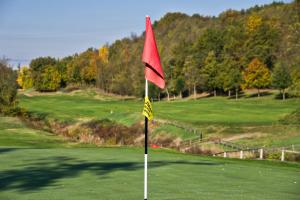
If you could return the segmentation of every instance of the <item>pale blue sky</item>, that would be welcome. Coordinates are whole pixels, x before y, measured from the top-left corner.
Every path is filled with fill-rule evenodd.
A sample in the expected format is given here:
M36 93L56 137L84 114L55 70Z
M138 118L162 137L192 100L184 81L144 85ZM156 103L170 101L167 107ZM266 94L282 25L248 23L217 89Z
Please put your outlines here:
M111 43L115 40L123 37L128 36L132 33L141 34L144 28L144 18L147 14L151 16L152 22L159 19L168 12L173 12L177 11L189 14L197 13L203 15L217 15L221 12L230 8L239 10L243 8L248 8L257 4L263 4L270 3L274 0L147 0L48 0L0 0L0 55L15 60L14 64L17 62L24 64L28 63L30 59L40 56L48 56L61 57L83 51L89 47L95 47L97 48L106 43ZM290 0L284 0L284 2L290 2Z

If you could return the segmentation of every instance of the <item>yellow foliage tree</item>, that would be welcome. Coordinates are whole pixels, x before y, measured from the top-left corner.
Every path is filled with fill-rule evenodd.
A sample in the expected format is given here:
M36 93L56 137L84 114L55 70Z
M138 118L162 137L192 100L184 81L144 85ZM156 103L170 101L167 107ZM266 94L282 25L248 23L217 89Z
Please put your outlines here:
M23 68L22 66L18 72L17 82L19 86L23 89L33 88L31 87L33 87L33 83L32 76L30 68L29 68L25 66L23 66Z
M104 47L99 48L99 56L102 62L106 64L108 63L108 61L109 51L107 46L102 46Z
M256 15L254 15L250 16L247 20L246 25L246 29L248 33L251 33L256 31L262 24L262 22L263 22L261 17Z
M254 88L258 90L258 98L260 95L260 89L264 88L270 85L271 81L270 72L266 65L262 63L259 59L255 58L249 63L249 64L245 71L244 70L243 75L244 81L243 88Z
M111 77L109 76L112 72L110 71L108 63L109 63L109 50L108 46L104 46L100 48L99 47L98 54L99 54L98 57L99 58L97 64L97 86L105 91L109 91L108 84L109 86L108 82L110 81Z

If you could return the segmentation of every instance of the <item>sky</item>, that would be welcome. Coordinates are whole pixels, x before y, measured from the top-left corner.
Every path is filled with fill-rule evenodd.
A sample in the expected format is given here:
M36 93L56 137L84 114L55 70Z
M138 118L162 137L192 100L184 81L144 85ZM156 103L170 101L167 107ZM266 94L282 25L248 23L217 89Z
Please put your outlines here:
M238 10L248 8L257 4L259 5L271 3L274 0L147 0L48 0L0 0L0 57L4 57L10 59L10 64L15 65L19 64L24 65L29 63L31 59L41 56L50 56L59 58L79 52L83 51L90 47L98 48L107 43L111 44L117 39L129 36L133 33L139 35L143 32L145 24L145 16L150 15L152 22L161 18L168 12L182 12L191 15L195 13L207 16L216 16L220 13L230 8ZM283 2L290 2L290 0L283 0Z

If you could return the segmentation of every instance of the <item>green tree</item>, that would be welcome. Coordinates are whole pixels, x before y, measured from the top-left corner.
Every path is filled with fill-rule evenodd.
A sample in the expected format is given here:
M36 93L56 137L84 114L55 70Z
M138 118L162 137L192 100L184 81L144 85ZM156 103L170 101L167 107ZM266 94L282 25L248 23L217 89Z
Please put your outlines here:
M188 56L186 59L184 64L183 71L185 78L187 86L189 89L190 91L190 88L193 88L194 99L196 99L197 89L197 85L200 81L200 73L199 69L195 60L192 56Z
M294 70L293 68L291 75L292 79L292 84L289 91L293 96L297 96L300 97L300 64L296 66L294 66Z
M202 68L201 73L202 75L206 86L209 91L213 91L215 97L216 96L217 96L216 92L217 88L219 88L221 84L221 79L220 81L219 76L220 70L219 72L219 67L214 51L210 51L207 56L204 67Z
M254 21L248 33L248 37L244 44L246 58L246 62L250 62L251 61L255 58L259 59L270 68L272 68L276 59L276 55L278 50L278 30L265 22L263 23L259 17L258 19L254 19Z
M181 76L180 76L176 79L175 84L175 89L177 93L178 93L180 98L182 98L182 93L185 87L185 82L183 77Z
M272 80L272 84L274 88L279 89L279 90L282 95L283 100L285 100L285 92L286 88L288 88L292 83L292 79L290 74L287 68L283 63L280 62L276 64L274 70L273 69Z
M0 60L0 112L3 113L9 113L16 108L16 103L17 87L16 78L17 78L16 74L12 69L8 67L7 62L4 60Z
M270 77L270 72L265 64L262 63L259 59L255 58L250 62L248 66L245 70L243 74L244 82L244 88L254 88L258 90L258 97L260 97L260 89L265 88L270 85L271 80Z
M47 57L38 57L40 58L33 59L30 64L30 67L32 74L33 85L36 90L41 91L49 91L53 89L44 86L48 85L44 82L50 79L44 78L48 76L43 73L47 73L50 71L46 69L51 66L55 67L57 63L56 59L55 58Z
M231 94L231 90L233 90L235 91L236 101L238 98L238 93L243 80L242 75L240 69L239 63L231 58L227 57L222 64L224 69L221 73L221 76L223 80L223 87L224 91L228 91L228 95L230 98Z

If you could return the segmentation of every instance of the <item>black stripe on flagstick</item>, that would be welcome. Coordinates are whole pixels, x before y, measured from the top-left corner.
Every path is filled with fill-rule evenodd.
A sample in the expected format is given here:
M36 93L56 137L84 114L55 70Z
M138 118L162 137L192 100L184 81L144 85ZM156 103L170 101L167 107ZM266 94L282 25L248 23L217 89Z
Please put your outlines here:
M147 154L148 150L148 119L149 118L145 117L145 154Z
M156 72L156 76L157 75L164 80L164 77L158 72L156 71L158 70L156 70L151 66L147 63L145 63L146 67L150 68L155 74Z

